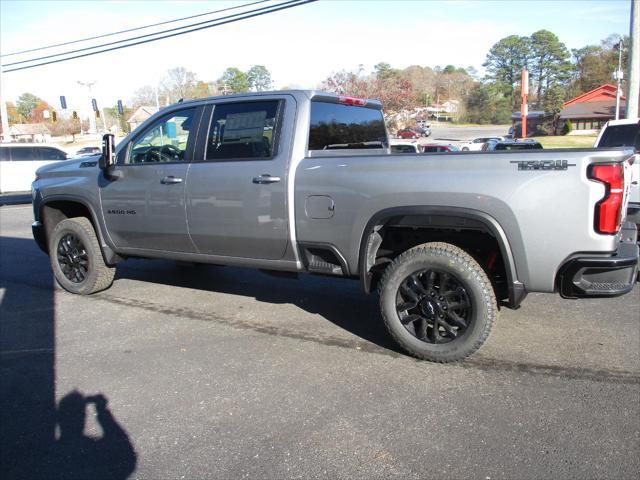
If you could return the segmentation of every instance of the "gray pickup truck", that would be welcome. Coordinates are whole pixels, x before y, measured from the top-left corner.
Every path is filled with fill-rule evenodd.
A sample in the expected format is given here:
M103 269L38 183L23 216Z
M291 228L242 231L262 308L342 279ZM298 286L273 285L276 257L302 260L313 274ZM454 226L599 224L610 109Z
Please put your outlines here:
M638 259L636 226L624 221L629 186L630 149L535 150L514 152L426 154L391 154L380 102L313 91L286 91L211 98L177 103L156 113L115 147L112 136L105 135L102 156L80 158L39 169L33 185L34 239L49 256L55 276L61 287L76 294L90 294L110 287L117 263L131 256L260 268L267 271L323 274L359 279L365 292L379 290L382 317L392 337L409 353L420 358L441 362L457 361L473 353L485 342L500 307L517 308L528 292L557 292L568 298L617 296L632 290Z

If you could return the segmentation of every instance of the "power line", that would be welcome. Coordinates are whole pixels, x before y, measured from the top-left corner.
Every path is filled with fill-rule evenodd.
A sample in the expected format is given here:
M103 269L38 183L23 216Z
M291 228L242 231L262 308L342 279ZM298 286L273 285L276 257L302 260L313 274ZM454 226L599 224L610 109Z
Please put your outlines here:
M118 46L74 56L26 66L6 70L2 73L6 73L33 68L45 65L58 63L70 60L94 55L147 43L192 32L236 22L242 20L259 16L299 6L310 3L316 2L318 0L304 0L296 3L287 2L274 6L277 7L266 11L261 11L254 13L256 10L245 12L251 14L217 23L209 25L202 26L181 32L174 33L160 37L145 40L125 45ZM256 9L263 10L265 9Z
M204 21L182 26L129 38L78 49L65 52L38 57L0 65L6 67L39 61L92 50L113 45L155 36L196 26L203 25L218 21L236 17L241 17L246 14L270 9L276 6L286 5L298 2L300 0L289 0L276 5L271 5L239 13L229 15Z
M270 0L260 0L253 2L244 4L208 12L176 19L161 22L119 31L71 41L39 47L31 49L0 55L0 57L6 57L48 49L56 47L69 45L83 42L130 32L158 26L177 22L228 11L251 6L269 1Z

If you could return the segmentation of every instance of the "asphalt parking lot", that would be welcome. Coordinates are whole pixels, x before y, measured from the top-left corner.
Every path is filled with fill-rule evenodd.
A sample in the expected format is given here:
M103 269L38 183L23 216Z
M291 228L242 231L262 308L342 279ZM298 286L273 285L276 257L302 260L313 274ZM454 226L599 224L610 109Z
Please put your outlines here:
M488 342L470 361L444 366L414 360L397 352L381 326L376 297L362 295L357 282L305 275L298 280L274 278L252 270L207 266L184 267L171 262L130 260L120 265L113 288L87 298L68 294L55 287L47 259L30 237L30 205L0 207L0 425L2 478L422 478L639 478L640 462L640 288L618 299L567 301L553 295L530 295L519 311L503 310ZM81 427L84 413L87 417L84 436Z

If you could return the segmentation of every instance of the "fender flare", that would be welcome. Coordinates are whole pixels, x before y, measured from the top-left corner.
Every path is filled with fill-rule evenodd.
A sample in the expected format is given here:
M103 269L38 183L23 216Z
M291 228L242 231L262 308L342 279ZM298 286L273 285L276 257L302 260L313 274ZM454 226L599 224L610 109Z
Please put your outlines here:
M496 219L484 212L468 208L445 206L404 206L385 209L375 213L367 223L360 240L358 264L358 271L364 291L370 293L372 276L370 272L372 265L370 254L373 247L377 250L381 242L376 236L377 230L395 217L410 216L445 216L470 220L482 223L496 240L499 246L505 266L509 295L509 307L516 308L527 295L524 286L518 279L516 264L510 243L504 230Z
M85 199L79 196L63 194L53 194L55 195L46 196L42 198L37 206L38 212L38 218L42 218L43 208L51 203L59 201L71 202L80 204L88 210L98 238L104 260L109 265L114 265L123 259L116 252L111 245L107 243L103 230L104 226L101 222L92 205Z

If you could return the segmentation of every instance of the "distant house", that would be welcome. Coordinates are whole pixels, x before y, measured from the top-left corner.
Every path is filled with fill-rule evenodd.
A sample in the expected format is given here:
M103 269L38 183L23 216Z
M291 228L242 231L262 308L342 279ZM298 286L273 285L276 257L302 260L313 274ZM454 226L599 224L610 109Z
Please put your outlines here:
M455 100L447 100L441 104L435 103L428 107L427 106L427 111L432 118L450 120L456 117L459 109L459 101Z
M559 114L559 125L563 125L565 121L570 121L572 125L572 131L579 133L588 133L595 132L601 128L607 121L615 118L616 92L616 87L609 84L605 84L565 102L562 109ZM625 98L621 95L621 101L620 118L624 118L625 106Z
M545 113L544 111L528 111L526 116L527 124L527 137L535 136L540 133L540 127L550 120L553 120L553 116ZM511 116L512 126L509 133L513 135L514 138L521 138L522 118L521 112L514 112Z
M151 106L140 106L131 116L127 121L131 131L132 131L143 122L157 112L158 108Z
M48 142L51 140L51 133L45 124L14 124L9 129L9 135L12 141L21 142L35 142L39 143Z

